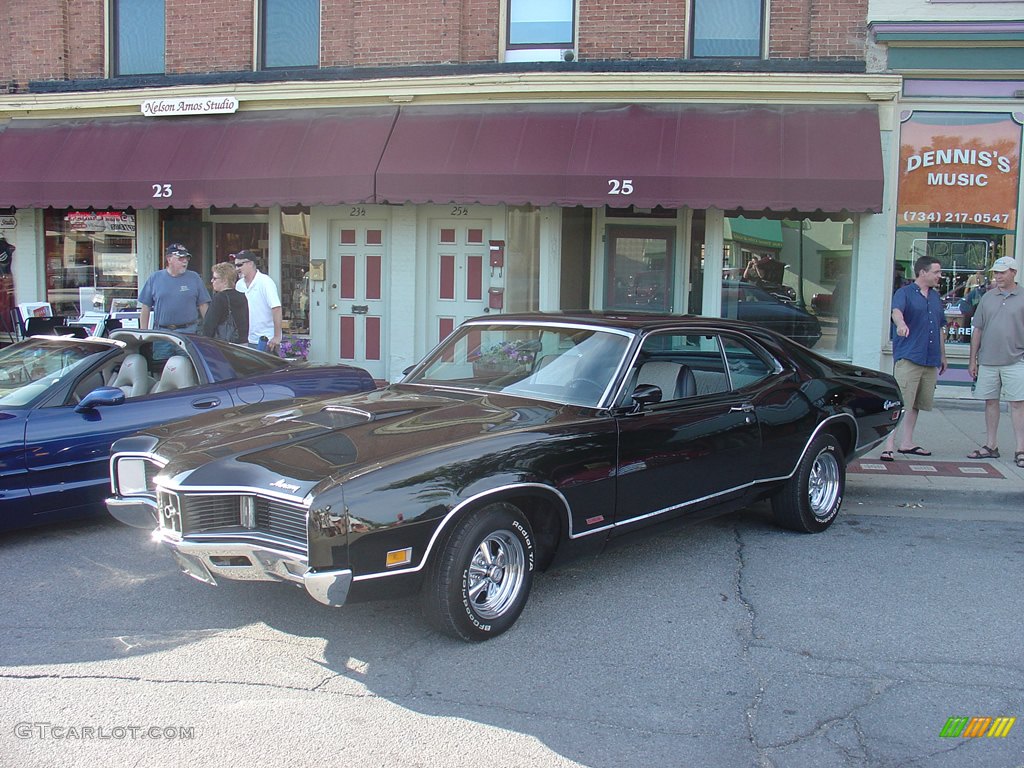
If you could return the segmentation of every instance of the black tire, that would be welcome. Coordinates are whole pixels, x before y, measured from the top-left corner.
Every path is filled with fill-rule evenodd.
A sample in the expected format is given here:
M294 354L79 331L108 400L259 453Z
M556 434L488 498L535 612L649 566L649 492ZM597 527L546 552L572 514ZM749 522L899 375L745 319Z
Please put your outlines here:
M519 510L509 504L494 504L472 512L458 523L445 543L427 566L426 578L421 594L421 606L426 620L439 631L464 641L482 641L501 634L512 626L524 608L531 587L535 561L534 536L529 523Z
M846 464L843 450L834 436L826 433L815 438L810 444L793 476L771 498L773 516L780 526L800 532L815 533L823 531L829 527L835 519L840 509L845 491Z

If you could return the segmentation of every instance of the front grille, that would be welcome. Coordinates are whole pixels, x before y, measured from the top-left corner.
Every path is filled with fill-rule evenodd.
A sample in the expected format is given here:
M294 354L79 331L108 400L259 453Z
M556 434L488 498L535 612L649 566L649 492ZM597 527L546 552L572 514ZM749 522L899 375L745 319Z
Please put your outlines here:
M307 512L304 507L264 497L210 494L189 494L181 496L183 524L182 529L184 534L202 533L251 531L255 533L267 533L305 546L307 539ZM244 506L252 498L255 502L255 528L250 528L244 524Z
M161 490L157 492L157 509L160 528L166 531L171 531L180 535L183 529L180 499L177 494Z

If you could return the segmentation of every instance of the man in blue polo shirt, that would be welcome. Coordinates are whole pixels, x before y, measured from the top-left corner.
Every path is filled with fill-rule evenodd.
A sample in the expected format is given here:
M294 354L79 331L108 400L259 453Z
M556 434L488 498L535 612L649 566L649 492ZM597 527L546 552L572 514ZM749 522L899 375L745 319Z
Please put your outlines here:
M939 260L930 256L921 256L914 263L915 280L895 291L892 298L891 319L895 326L893 341L894 375L902 391L905 411L900 427L889 434L881 461L894 461L894 452L916 456L930 456L931 452L913 443L913 435L919 412L932 410L938 375L945 371L947 366L945 347L945 315L943 301L937 288L941 279L942 269ZM896 432L900 432L900 448L895 448Z
M153 328L179 331L183 333L196 333L211 299L201 277L195 272L187 269L191 255L185 247L179 243L168 244L165 254L166 268L152 274L139 292L140 316L140 328L149 328L152 312Z

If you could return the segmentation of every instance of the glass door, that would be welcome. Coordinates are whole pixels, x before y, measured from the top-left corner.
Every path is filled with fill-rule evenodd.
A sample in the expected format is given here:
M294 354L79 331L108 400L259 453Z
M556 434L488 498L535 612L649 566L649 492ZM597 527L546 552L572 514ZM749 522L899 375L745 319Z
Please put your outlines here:
M655 312L670 312L673 306L673 272L675 240L675 230L665 227L642 227L623 225L607 226L607 249L604 309Z

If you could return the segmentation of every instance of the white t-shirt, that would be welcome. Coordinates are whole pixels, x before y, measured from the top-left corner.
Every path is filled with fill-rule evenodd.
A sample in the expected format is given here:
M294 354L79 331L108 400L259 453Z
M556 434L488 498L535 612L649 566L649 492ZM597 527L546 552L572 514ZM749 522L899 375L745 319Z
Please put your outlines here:
M257 344L262 335L269 339L274 336L274 327L272 309L282 306L277 287L273 280L267 275L258 271L252 282L248 287L243 277L238 279L234 287L246 296L249 308L249 330L248 343Z

